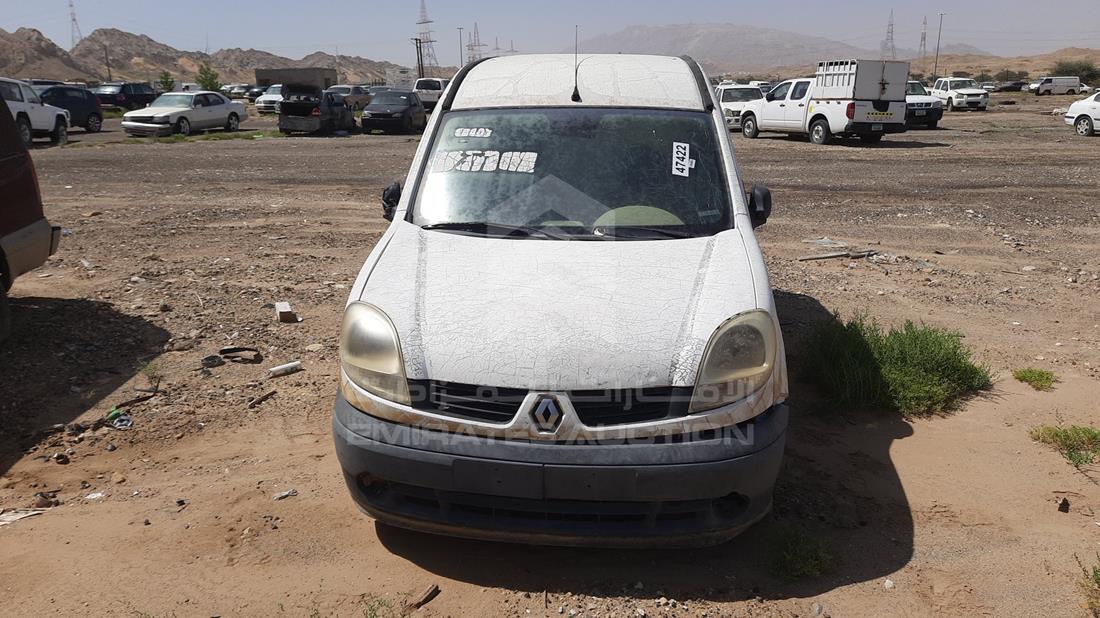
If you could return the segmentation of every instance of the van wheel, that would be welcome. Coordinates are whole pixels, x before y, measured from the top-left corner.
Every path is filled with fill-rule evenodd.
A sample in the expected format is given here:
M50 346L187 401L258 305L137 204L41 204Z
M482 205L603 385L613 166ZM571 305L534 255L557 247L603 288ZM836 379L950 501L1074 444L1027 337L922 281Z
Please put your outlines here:
M1075 121L1075 130L1077 134L1083 137L1094 136L1094 125L1091 119L1087 116L1082 116Z
M1071 89L1072 90L1068 90L1066 94L1069 95L1075 95L1076 93L1076 91Z
M33 132L29 120L24 116L20 115L16 120L16 122L21 139L24 145L29 148L33 145Z
M813 122L810 127L810 141L816 145L826 145L831 141L832 137L828 121L822 118Z
M748 115L742 119L742 132L743 136L749 139L756 139L759 135L759 130L754 116Z
M0 280L0 342L2 342L10 335L11 329L11 320L10 307L5 286Z
M68 128L66 120L62 117L58 117L55 122L55 126L50 135L51 142L56 145L64 145L68 143Z
M88 117L85 126L85 131L92 133L100 132L102 128L102 118L97 114L92 113Z

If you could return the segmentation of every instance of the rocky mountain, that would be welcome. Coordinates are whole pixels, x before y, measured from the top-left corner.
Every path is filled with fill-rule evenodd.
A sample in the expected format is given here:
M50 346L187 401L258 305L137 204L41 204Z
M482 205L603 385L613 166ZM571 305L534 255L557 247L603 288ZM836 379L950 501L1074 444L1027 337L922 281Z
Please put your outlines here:
M70 80L105 80L109 78L148 81L155 81L166 70L178 81L194 81L201 64L207 63L218 72L222 83L252 82L255 68L328 67L337 69L341 81L364 83L383 79L387 68L400 66L393 63L346 55L336 56L322 52L315 52L297 60L276 55L262 50L233 48L220 50L211 54L177 49L146 36L111 28L97 29L84 39L71 52L66 52L36 30L22 28L13 33L0 30L0 76L37 77Z
M94 78L94 74L37 30L26 28L20 28L14 32L10 33L0 29L0 75L12 76L50 78L70 80L83 80Z

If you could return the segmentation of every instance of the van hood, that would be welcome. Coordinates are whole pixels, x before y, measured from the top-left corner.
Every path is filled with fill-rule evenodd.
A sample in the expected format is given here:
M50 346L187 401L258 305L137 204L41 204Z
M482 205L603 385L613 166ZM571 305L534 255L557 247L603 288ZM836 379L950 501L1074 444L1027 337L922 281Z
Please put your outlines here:
M632 241L576 241L484 238L430 230L401 221L368 276L360 298L384 310L398 330L408 377L490 386L550 390L632 388L656 386L692 386L704 348L715 329L729 317L757 307L752 271L740 231L730 230L705 238Z

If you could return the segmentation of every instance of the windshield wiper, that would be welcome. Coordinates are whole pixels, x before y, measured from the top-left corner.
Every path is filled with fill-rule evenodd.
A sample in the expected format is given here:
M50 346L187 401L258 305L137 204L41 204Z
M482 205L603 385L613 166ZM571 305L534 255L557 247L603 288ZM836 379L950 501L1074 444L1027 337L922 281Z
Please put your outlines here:
M650 238L655 237L674 238L678 239L683 238L694 238L693 234L679 230L659 227L633 226L599 226L593 229L593 234L597 236L605 236L623 238Z
M528 226L521 226L488 222L443 222L421 226L425 230L434 230L478 233L487 235L507 237L533 237L562 240L564 237L552 234L541 228Z

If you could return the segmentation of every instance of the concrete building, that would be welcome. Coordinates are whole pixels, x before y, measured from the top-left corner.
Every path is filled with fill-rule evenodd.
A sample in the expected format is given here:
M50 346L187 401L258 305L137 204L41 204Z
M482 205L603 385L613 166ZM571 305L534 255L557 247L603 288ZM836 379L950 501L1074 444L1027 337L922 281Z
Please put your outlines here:
M337 71L332 68L311 67L305 68L255 69L256 86L265 87L275 84L296 84L311 85L326 89L338 83Z

